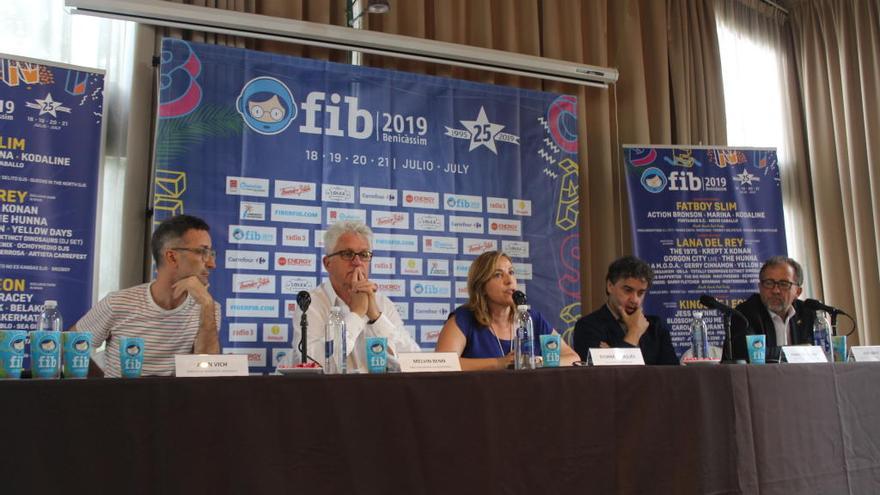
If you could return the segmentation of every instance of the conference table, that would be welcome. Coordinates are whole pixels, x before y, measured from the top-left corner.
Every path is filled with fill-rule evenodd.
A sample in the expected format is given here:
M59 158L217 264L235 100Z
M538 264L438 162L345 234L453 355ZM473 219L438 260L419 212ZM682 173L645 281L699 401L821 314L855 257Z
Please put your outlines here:
M592 367L519 371L326 376L316 375L209 378L164 378L61 380L10 380L0 382L3 451L0 493L327 493L445 494L494 493L699 494L880 493L880 363L729 365L686 367Z

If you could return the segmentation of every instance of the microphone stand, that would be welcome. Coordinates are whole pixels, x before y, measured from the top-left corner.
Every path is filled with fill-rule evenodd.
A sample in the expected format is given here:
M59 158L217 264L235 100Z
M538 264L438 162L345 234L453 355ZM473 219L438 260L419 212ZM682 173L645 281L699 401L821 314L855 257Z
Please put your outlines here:
M837 320L838 312L836 311L832 311L830 315L830 319L832 336L837 336Z
M301 359L302 364L307 364L307 334L308 324L307 315L306 311L303 310L300 323L301 329L301 339L300 343Z
M727 349L725 349L728 358L727 363L729 364L733 364L737 361L735 361L732 349L732 340L731 323L732 313L727 311L723 312L723 323L724 329L727 345Z

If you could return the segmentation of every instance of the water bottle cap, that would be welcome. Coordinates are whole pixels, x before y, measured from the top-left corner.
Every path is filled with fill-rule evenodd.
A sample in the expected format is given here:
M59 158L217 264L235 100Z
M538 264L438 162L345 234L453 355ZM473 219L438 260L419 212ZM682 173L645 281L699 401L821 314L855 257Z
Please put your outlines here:
M331 312L334 313L340 313L342 312L342 308L338 306L334 306L331 308Z
M528 311L530 308L530 306L526 304L522 304L524 305L518 305L517 308L518 311Z
M57 306L57 301L55 300L46 300L44 304L44 308L47 309L52 308L56 308Z

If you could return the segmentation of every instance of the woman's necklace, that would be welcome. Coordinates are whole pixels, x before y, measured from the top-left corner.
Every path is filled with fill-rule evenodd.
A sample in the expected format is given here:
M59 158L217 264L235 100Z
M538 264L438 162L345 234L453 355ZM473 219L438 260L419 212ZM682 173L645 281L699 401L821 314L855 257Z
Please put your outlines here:
M498 357L504 357L505 355L500 339L494 329L492 325L490 323L489 328L491 332L495 338L499 348L500 356Z

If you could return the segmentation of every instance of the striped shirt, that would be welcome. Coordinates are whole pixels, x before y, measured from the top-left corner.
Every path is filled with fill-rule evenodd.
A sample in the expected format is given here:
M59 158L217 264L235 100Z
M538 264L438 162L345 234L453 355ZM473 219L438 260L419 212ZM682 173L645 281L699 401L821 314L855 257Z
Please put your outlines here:
M107 341L104 372L106 377L120 377L119 345L121 337L140 337L144 339L144 356L142 374L169 376L174 374L174 354L191 354L200 323L200 306L189 294L181 305L171 310L166 310L157 305L150 293L150 282L109 294L97 304L75 324L78 331L88 331L92 333L92 347L96 348ZM215 302L215 318L219 331L220 317L220 306Z

